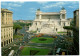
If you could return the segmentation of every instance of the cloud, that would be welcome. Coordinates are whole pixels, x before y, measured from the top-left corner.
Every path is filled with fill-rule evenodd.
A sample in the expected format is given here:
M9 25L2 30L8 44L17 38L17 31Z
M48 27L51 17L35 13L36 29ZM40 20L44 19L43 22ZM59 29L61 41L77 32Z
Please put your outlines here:
M35 16L27 16L26 18L30 20L35 19Z
M17 7L21 7L22 6L24 2L17 2L13 1L15 2L1 2L1 7L3 7L9 9L13 9Z
M26 2L24 1L16 1L18 2L14 1L14 3L17 3L22 4Z
M69 8L73 8L80 7L78 5L74 5L72 6L68 6Z
M68 2L68 4L71 4L66 7L70 8L78 8L79 6L79 2L77 1L73 2Z
M12 7L8 7L7 9L14 9Z
M63 2L56 2L54 3L53 3L43 6L44 9L49 8L56 7L60 7L66 4Z
M14 3L8 3L8 6L17 7L21 7L22 5Z
M1 5L6 6L6 5L12 7L21 7L24 2L2 2Z
M75 6L73 5L78 5L78 2L73 1L75 2L67 1L58 1L60 2L55 2L48 4L47 4L41 8L46 9L54 7L55 8L56 7L60 7L61 8L63 6L67 5L67 8L69 6L70 8L71 6L70 7L69 4Z
M49 2L47 1L37 1L37 3L41 4L45 4Z
M30 12L36 12L36 9L34 8L30 8Z
M1 2L1 5L7 5L7 3L5 2Z

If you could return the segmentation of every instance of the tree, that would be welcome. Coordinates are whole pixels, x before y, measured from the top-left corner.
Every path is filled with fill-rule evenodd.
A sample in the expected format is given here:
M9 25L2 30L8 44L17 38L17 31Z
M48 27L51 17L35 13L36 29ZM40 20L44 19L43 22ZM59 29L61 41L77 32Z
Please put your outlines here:
M62 28L69 30L73 30L73 26L65 26Z
M16 22L13 24L18 24L23 27L24 25L25 27L26 23L20 22Z
M14 24L13 29L15 29L15 34L17 34L18 29L23 29L21 28L23 27L18 24Z
M23 27L26 25L27 26L31 25L33 23L26 23L20 22L16 22L13 24L17 24Z
M27 23L26 26L28 26L32 24L33 23Z
M72 22L71 20L70 24L72 26L76 25L74 24L74 20L72 18Z

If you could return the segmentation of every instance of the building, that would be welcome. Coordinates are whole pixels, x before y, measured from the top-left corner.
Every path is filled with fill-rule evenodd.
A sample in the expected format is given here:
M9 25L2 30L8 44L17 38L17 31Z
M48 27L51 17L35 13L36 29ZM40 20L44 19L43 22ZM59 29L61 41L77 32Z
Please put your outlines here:
M76 28L79 28L79 10L80 9L74 11L74 21Z
M16 23L17 21L18 20L13 20L13 23Z
M12 16L13 12L8 10L9 9L1 9L1 46L3 47L8 44L12 42L13 40L13 21Z
M32 26L29 27L29 31L37 31L37 33L41 33L50 34L54 34L58 32L65 32L66 30L62 27L66 26L70 26L70 20L67 20L66 12L65 8L63 8L59 11L61 12L43 12L39 10L41 9L37 9L36 13L36 17L34 21L33 22Z
M80 9L74 11L74 22L75 26L74 24L73 34L74 38L73 38L75 50L76 51L75 54L79 55L79 10Z
M24 20L18 20L18 22L26 23L24 21Z

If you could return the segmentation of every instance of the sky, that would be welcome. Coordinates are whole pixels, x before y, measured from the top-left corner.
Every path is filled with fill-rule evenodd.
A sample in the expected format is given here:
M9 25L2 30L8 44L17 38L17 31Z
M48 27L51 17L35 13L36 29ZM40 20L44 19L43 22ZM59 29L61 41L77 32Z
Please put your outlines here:
M1 2L1 8L8 9L12 11L13 11L13 20L34 20L35 19L36 11L36 10L40 8L41 11L44 12L60 12L61 8L64 7L66 9L67 13L67 18L73 18L73 11L76 11L74 10L79 9L79 2L77 1L43 1L45 2L41 1L37 1L33 2L34 1L30 2L32 1L28 2L30 1L25 1L24 3L24 1L10 2L6 1L8 2Z

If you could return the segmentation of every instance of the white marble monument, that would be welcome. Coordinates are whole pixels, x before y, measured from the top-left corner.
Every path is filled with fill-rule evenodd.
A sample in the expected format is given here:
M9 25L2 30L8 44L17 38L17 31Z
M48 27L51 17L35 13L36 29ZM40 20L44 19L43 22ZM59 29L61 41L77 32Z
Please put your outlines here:
M36 17L34 21L33 22L32 26L29 27L29 31L37 31L37 33L41 33L50 34L54 34L58 32L65 32L66 30L62 27L65 26L70 26L70 21L66 19L66 11L63 7L60 11L61 12L41 12L40 9L37 9L36 13Z

